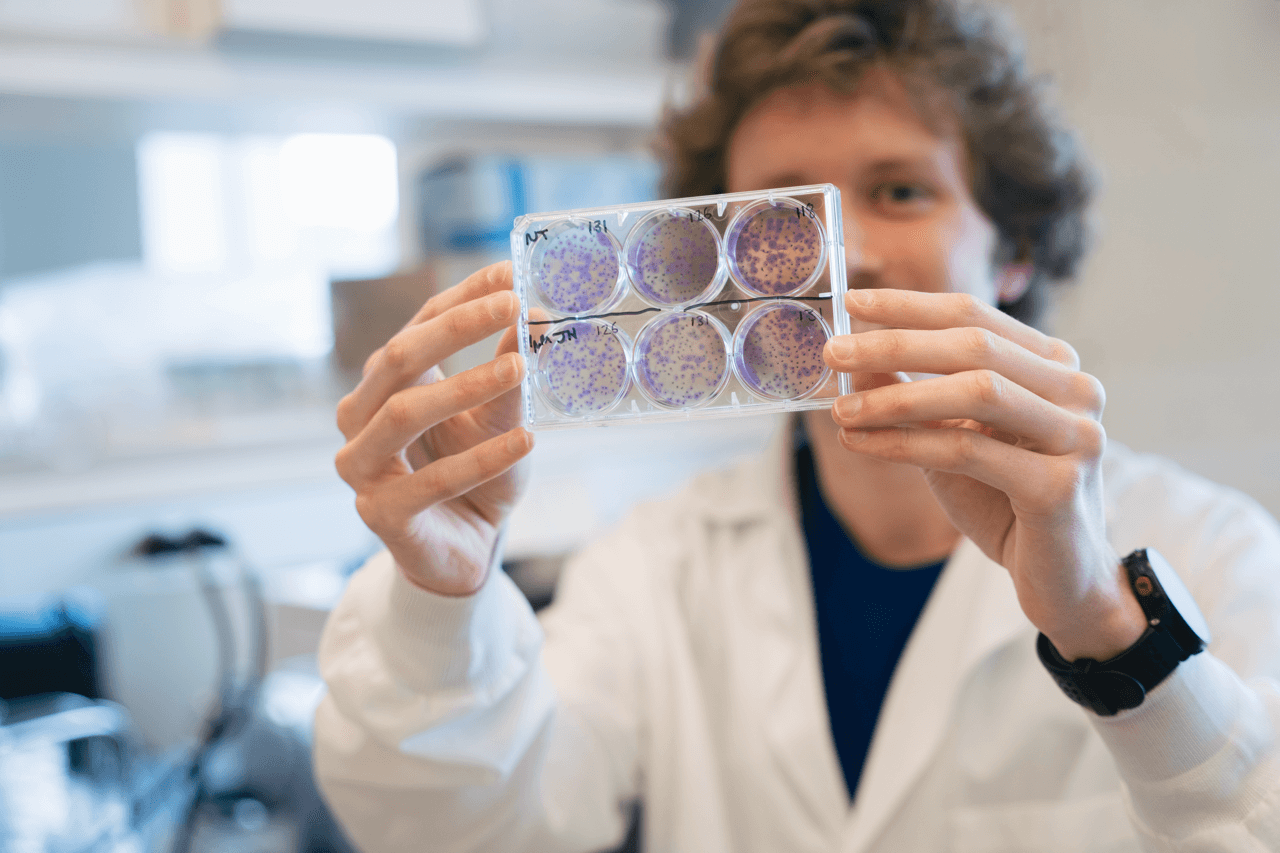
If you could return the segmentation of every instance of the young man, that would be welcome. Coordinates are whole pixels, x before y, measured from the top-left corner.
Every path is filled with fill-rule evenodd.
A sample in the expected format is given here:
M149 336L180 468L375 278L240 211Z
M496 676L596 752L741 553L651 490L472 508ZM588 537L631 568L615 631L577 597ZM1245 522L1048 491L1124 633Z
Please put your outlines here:
M858 391L785 433L766 456L734 471L702 477L673 500L638 509L619 529L572 560L541 623L499 570L502 522L518 497L530 437L516 425L521 366L509 331L494 362L445 380L435 366L445 355L514 322L509 267L486 268L432 302L377 355L338 413L348 443L337 460L364 517L389 549L359 573L328 626L320 657L331 690L317 717L317 768L332 805L367 850L597 850L620 840L625 802L644 800L646 849L713 851L1280 850L1280 530L1254 503L1155 460L1108 446L1099 422L1104 394L1067 345L1025 324L1046 280L1068 275L1082 251L1083 170L987 14L940 0L747 0L729 18L705 99L668 123L673 195L829 182L841 189L853 289L845 305L859 331L828 345L827 363L854 375ZM1164 557L1195 592L1190 599Z

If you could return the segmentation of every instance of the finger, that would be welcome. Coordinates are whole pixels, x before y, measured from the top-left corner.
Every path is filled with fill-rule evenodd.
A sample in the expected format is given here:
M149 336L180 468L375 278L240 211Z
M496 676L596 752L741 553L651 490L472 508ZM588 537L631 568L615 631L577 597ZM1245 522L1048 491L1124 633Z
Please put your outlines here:
M473 424L483 432L491 434L503 433L521 423L521 383L515 383L510 389L499 394L492 399L469 410L468 414ZM407 459L415 470L424 466L433 455L441 455L454 451L448 447L429 440L435 438L434 434L423 435L424 441L410 444L407 449ZM504 355L518 352L516 327L510 327L502 334L497 345L495 358L500 358ZM527 375L527 365L523 373Z
M512 289L510 261L505 261L491 265L473 273L461 282L427 300L401 329L403 330L431 319L458 305L481 298L493 293ZM363 366L362 375L367 375L377 362L382 348L369 355Z
M514 352L518 352L518 332L516 326L510 326L503 333L499 340L495 350L495 357L508 353Z
M852 452L886 461L913 465L925 469L967 476L1003 492L1017 508L1039 513L1050 513L1070 504L1071 493L1077 484L1077 468L1072 457L1043 456L1003 442L973 430L961 428L939 429L890 428L881 430L859 430L841 429L838 434L841 444Z
M548 312L534 304L530 304L528 311L528 324L531 328L537 326L545 326L554 324L556 321Z
M938 330L959 327L974 327L988 330L1037 355L1073 369L1079 369L1079 358L1074 349L1064 341L1049 336L1021 322L971 294L961 293L928 293L904 290L880 289L862 289L846 292L845 305L852 316L863 321L900 329Z
M473 273L461 282L445 290L428 300L418 311L406 326L417 325L434 318L459 305L471 302L497 292L512 290L512 267L510 261L502 261L483 268Z
M476 424L491 432L503 432L519 424L521 419L521 382L517 382L511 388L497 395L490 400L475 407L472 413ZM514 326L504 332L497 345L496 350L498 357L516 352L518 358L517 330ZM521 381L527 373L527 366L521 372Z
M852 382L855 393L902 383L909 383L915 380L903 372L896 371L888 373L852 372Z
M435 504L460 496L504 473L530 452L533 446L533 435L520 426L513 430L480 443L465 451L434 461L413 474L388 480L378 488L359 495L357 501L362 519L377 533L403 531L414 517Z
M971 371L963 373L890 386L841 397L833 404L833 419L842 427L864 430L945 421L970 420L1003 434L1016 437L1020 446L1043 454L1062 455L1083 450L1092 452L1096 421L1054 405L992 371Z
M441 314L419 324L406 327L378 351L368 371L357 387L338 405L338 427L348 439L353 438L394 393L419 382L428 371L446 357L507 327L514 321L518 310L517 298L508 291L500 291L453 307Z
M391 396L360 433L340 451L336 460L340 476L357 489L386 469L386 461L401 452L416 438L438 423L489 401L518 385L521 379L523 363L517 354L505 354L497 359L436 383L412 386Z
M882 373L894 370L912 373L950 374L975 370L994 371L1047 400L1077 412L1100 418L1106 397L1101 384L1093 377L1036 354L988 329L971 326L936 330L883 329L836 337L829 341L823 358L835 370L853 373Z

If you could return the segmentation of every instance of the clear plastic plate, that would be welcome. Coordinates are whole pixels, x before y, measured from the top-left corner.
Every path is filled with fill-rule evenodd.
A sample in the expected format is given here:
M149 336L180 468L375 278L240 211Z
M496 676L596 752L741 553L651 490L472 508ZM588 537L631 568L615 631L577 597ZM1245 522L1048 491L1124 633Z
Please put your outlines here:
M524 424L534 430L631 422L733 416L828 407L835 396L852 392L849 376L830 372L821 361L821 349L830 336L849 333L849 319L840 307L847 287L839 191L829 184L522 216L516 220L511 239L516 294L520 297L519 348L528 370L522 393Z

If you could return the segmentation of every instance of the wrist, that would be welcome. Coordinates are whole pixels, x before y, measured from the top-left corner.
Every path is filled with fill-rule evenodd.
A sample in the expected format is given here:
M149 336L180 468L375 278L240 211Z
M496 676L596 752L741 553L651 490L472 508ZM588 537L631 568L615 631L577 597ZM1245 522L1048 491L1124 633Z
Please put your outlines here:
M487 570L479 569L473 574L465 576L452 576L443 578L433 574L424 578L419 571L405 565L397 557L395 561L399 571L412 586L442 597L464 597L476 594L483 586L488 574Z
M485 584L490 574L501 566L506 527L495 529L492 540L480 549L468 549L450 548L442 554L432 554L420 545L411 549L403 558L395 546L388 545L399 571L411 585L436 595L447 597L466 597L476 594ZM486 558L476 559L479 553L487 554Z
M1119 653L1101 659L1085 656L1069 660L1054 645L1050 637L1043 633L1037 638L1037 653L1042 663L1069 698L1103 716L1110 716L1142 704L1147 693L1159 685L1181 663L1204 649L1210 639L1208 626L1186 586L1163 557L1155 549L1138 549L1123 559L1122 565L1129 580L1130 589L1144 616L1146 627L1136 642ZM1098 655L1108 655L1113 649L1103 649Z
M1147 621L1140 604L1132 591L1125 566L1117 560L1110 582L1095 590L1092 596L1074 609L1058 628L1042 631L1065 660L1072 661L1086 658L1098 661L1110 660L1134 645L1147 628Z

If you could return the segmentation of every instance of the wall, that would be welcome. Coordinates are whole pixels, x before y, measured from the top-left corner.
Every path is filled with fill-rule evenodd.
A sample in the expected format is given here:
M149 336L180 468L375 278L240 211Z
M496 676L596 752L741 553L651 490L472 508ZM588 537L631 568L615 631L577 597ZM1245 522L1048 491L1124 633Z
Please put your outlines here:
M141 255L135 152L132 145L6 141L0 144L0 282L8 277L106 259L138 259Z
M1106 0L1012 0L1009 4L1026 34L1032 63L1055 77L1064 108L1098 164L1102 191L1097 205L1099 242L1076 288L1063 299L1055 330L1079 349L1085 369L1102 379L1109 394L1104 423L1113 439L1174 457L1188 467L1251 493L1280 515L1280 451L1275 426L1280 420L1280 389L1275 366L1280 358L1274 319L1280 314L1280 4L1272 0L1129 0L1119 3Z

